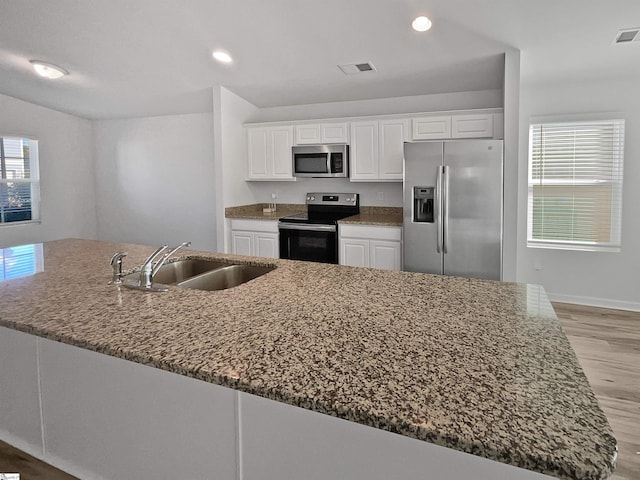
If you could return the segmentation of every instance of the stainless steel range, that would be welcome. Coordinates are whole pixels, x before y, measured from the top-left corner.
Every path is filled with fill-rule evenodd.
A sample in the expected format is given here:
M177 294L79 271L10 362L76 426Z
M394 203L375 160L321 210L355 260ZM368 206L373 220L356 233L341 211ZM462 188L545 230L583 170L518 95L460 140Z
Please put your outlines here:
M338 220L354 215L359 214L359 193L308 193L306 198L307 212L281 218L278 222L280 242L280 258L339 264L338 251Z

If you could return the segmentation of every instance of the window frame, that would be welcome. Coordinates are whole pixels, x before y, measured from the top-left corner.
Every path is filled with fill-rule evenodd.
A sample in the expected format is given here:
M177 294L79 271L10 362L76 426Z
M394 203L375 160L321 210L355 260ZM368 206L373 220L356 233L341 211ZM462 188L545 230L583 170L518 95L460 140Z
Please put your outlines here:
M554 249L580 251L607 252L620 252L622 240L622 225L624 174L623 176L624 164L625 136L626 120L625 115L618 112L607 112L598 114L577 114L557 116L531 117L528 124L527 189L527 231L526 244L528 248ZM541 184L539 180L533 180L533 143L532 138L534 125L571 124L584 124L622 121L621 147L614 152L614 167L616 180L608 182L613 187L610 220L610 242L593 242L569 240L533 239L533 186ZM586 182L569 182L558 180L557 185L601 185L604 183L598 181ZM555 184L552 180L546 185Z
M0 133L0 139L7 138L25 140L29 141L29 152L30 174L28 179L22 179L14 180L6 178L2 178L2 174L0 172L0 184L6 184L12 181L29 184L31 188L31 219L22 221L4 222L0 220L0 229L5 227L34 224L41 224L41 207L40 180L39 147L39 140L32 135L16 134L8 134Z

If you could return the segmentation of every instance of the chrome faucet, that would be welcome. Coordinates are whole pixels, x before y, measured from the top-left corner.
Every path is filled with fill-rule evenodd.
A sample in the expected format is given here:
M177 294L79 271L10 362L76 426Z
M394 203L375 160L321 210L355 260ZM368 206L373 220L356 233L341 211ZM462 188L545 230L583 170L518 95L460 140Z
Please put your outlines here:
M139 286L143 288L151 288L153 282L153 278L158 271L166 261L170 257L181 248L190 246L192 242L183 242L183 243L175 247L161 257L154 265L153 263L159 255L160 256L168 247L168 245L164 245L160 247L149 256L142 265L139 280Z
M122 284L122 259L127 256L127 252L116 252L111 259L110 264L112 266L113 272L112 280L108 283L113 284Z

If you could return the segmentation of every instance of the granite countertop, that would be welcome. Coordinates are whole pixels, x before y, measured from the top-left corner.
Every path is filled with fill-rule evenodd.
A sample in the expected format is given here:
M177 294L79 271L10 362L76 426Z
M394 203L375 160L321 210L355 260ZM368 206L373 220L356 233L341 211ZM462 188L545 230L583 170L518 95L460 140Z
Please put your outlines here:
M344 224L376 225L379 226L403 226L403 209L400 207L360 207L360 214L342 219L337 223Z
M181 255L211 257L225 261L277 266L276 270L235 288L214 292L170 288L168 292L152 294L110 285L109 257L118 250L128 250L125 266L139 265L154 247L80 240L63 240L44 243L44 272L0 283L0 325L228 387L561 478L582 479L605 479L612 471L617 443L542 287L530 285L272 259L183 251Z
M225 218L246 219L253 219L276 220L282 217L304 212L306 212L307 208L305 204L277 204L276 212L268 213L263 213L263 208L269 207L267 203L258 203L260 204L255 204L232 207L225 208Z
M400 207L369 207L365 206L360 208L360 214L343 219L338 222L341 224L353 224L370 225L393 226L403 226L403 209ZM229 207L225 209L225 217L239 219L268 219L276 220L282 217L307 211L306 204L277 204L277 208L276 212L270 213L263 213L263 208L268 207L267 203L261 203L234 207Z

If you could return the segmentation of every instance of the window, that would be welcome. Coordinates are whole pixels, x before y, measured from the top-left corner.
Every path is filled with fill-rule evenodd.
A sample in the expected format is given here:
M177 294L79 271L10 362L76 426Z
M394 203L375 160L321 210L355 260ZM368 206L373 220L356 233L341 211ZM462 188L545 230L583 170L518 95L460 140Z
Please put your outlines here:
M624 140L624 120L599 120L580 122L542 123L530 125L528 193L528 246L537 247L600 251L620 251L621 237L622 181Z
M34 221L39 220L39 190L38 155L37 140L14 137L0 137L0 225L12 223Z

